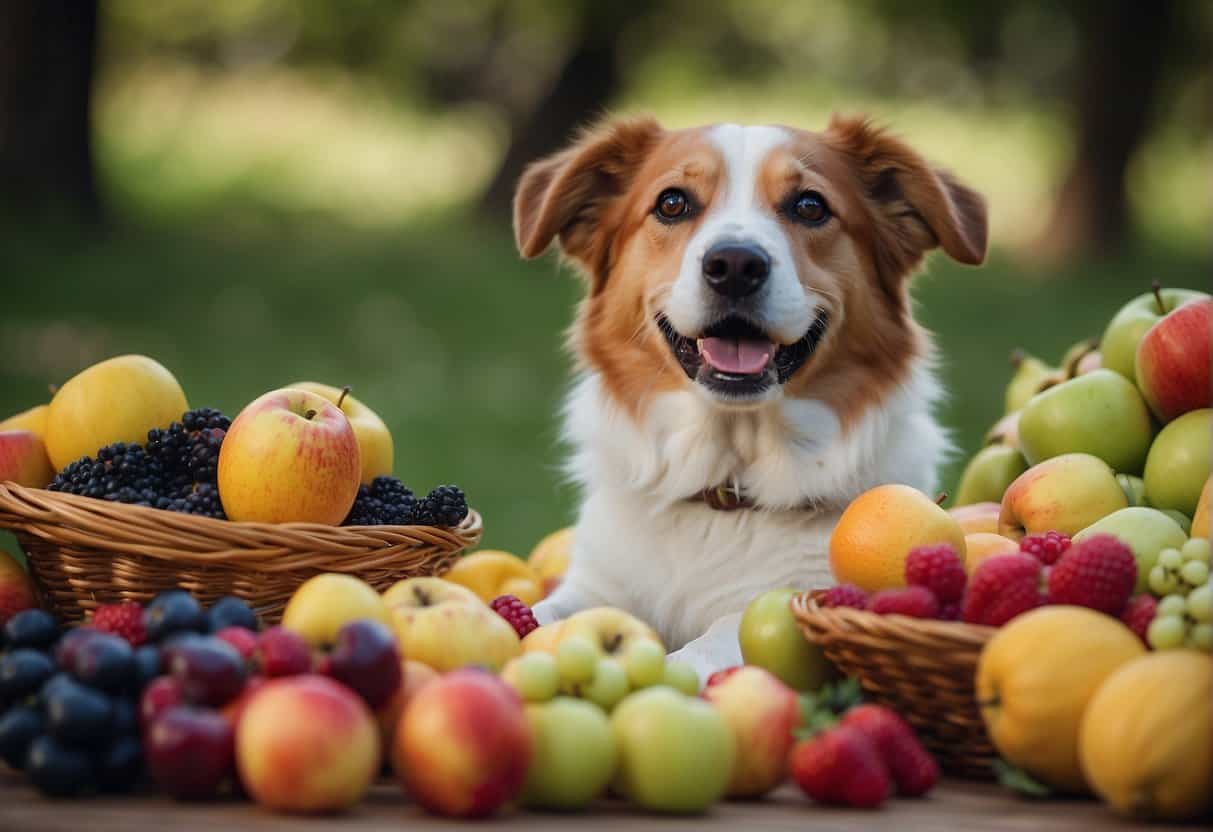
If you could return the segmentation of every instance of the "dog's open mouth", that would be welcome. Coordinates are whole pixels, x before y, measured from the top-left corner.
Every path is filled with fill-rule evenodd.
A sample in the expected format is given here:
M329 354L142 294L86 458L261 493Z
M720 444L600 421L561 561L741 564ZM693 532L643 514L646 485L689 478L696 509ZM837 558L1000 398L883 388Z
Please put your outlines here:
M812 355L824 334L828 323L828 314L822 310L803 336L793 344L779 345L759 327L740 316L727 316L706 329L699 338L691 338L678 333L664 315L657 315L657 324L682 368L689 378L725 395L742 398L759 395L772 385L785 383Z

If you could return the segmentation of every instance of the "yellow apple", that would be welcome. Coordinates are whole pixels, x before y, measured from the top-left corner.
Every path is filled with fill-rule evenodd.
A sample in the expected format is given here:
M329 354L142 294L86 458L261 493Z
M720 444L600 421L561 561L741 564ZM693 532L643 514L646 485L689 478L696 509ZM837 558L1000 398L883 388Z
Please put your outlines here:
M656 632L646 624L623 610L611 607L597 607L578 612L564 621L560 629L560 635L555 645L568 638L575 636L585 636L604 654L610 656L622 656L633 643L642 640L651 640L664 647Z
M485 604L502 595L514 595L530 607L543 598L544 594L541 578L523 560L508 552L495 550L481 550L459 558L444 576L445 580L461 585L472 590Z
M481 604L481 599L473 592L465 587L437 577L419 577L401 580L389 587L382 595L382 600L389 610L397 606L415 607L429 606L445 601L462 601L466 603Z
M403 656L444 672L471 665L480 665L497 672L512 658L522 653L520 641L512 626L466 588L437 578L415 578L400 582L385 593L384 598L389 608L393 627Z
M34 488L43 488L49 484L54 477L54 470L47 455L44 443L30 430L0 430L0 482L11 481L23 486Z
M393 470L394 448L392 436L383 420L372 410L356 398L348 394L348 388L339 388L314 382L300 382L289 385L290 388L305 390L323 397L339 407L346 415L353 429L360 450L362 466L361 482L368 485L376 476L390 476Z
M980 533L996 534L998 530L998 522L1001 506L999 502L981 502L963 506L955 506L947 511L955 519L965 535Z
M527 559L528 565L539 575L543 582L545 595L550 594L561 581L569 566L573 544L574 526L568 526L545 536L533 549Z
M391 623L386 604L374 588L354 576L337 573L324 573L308 579L294 592L283 614L282 625L300 635L312 646L317 648L334 645L338 631L346 624L356 619L372 619L389 626Z
M1019 476L1007 489L1002 500L999 523L999 534L1017 540L1024 535L1054 530L1072 536L1101 518L1128 505L1128 500L1113 471L1104 461L1090 454L1072 453L1053 457L1035 465Z
M172 422L180 419L189 406L181 386L169 371L151 358L138 355L126 355L109 359L87 368L63 384L54 395L47 411L45 439L50 460L57 471L81 457L95 455L100 448L116 442L145 443L149 429L166 427Z
M361 462L356 438L348 419L335 405L314 393L290 388L266 393L244 408L232 423L223 442L218 462L218 490L223 507L230 520L276 523L305 522L337 525L346 517L355 500L360 482Z
M21 430L29 431L45 442L49 405L43 404L14 415L0 422L0 431Z

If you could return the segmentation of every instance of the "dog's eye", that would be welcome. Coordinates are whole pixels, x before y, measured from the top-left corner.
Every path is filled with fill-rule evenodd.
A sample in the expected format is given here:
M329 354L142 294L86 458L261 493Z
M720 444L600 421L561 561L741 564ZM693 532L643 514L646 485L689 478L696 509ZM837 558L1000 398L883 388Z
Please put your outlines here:
M795 214L799 219L812 225L820 225L829 219L831 215L830 210L824 198L818 191L807 191L797 196L792 207Z
M685 215L689 209L689 199L684 191L674 188L670 188L660 192L654 209L658 218L667 221L675 220Z

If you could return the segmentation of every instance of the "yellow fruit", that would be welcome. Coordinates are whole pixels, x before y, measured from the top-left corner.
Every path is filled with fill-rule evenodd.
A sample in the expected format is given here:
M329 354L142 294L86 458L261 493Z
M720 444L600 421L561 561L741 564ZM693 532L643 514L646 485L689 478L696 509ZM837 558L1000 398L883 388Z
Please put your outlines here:
M955 519L965 535L980 533L998 533L998 520L1001 507L999 503L993 502L982 502L963 506L955 506L947 511Z
M447 601L457 601L479 605L483 602L475 593L463 586L433 576L425 576L400 580L387 589L382 596L383 602L390 609L400 606L428 606Z
M45 442L46 436L47 419L50 406L43 404L14 415L0 422L0 431L23 430L29 431Z
M481 550L460 558L444 576L445 580L461 585L471 590L482 600L487 603L502 595L513 595L529 606L533 605L544 597L541 578L523 560L508 552L496 550Z
M1061 605L1044 607L1019 616L1003 627L986 645L979 658L976 685L977 700L988 732L996 748L1008 761L1058 790L1081 793L1087 788L1078 759L1078 735L1083 712L1100 684L1121 666L1146 652L1138 636L1116 619L1087 608Z
M582 636L588 639L604 654L610 656L623 655L632 644L640 640L651 640L664 647L657 633L645 623L623 610L612 607L597 607L577 612L562 623L559 640L575 636Z
M1192 520L1190 536L1208 539L1209 535L1211 504L1211 491L1213 491L1213 477L1209 477L1202 488Z
M966 551L964 534L956 520L922 492L905 485L891 484L874 488L859 496L847 507L834 530L829 541L830 564L833 575L839 583L852 583L870 592L905 585L904 563L909 551L918 546L943 543L951 544L963 560Z
M283 614L282 625L298 633L313 647L331 646L335 642L337 633L345 624L357 619L369 618L390 626L391 622L387 606L372 586L353 576L339 573L324 573L308 579L292 595Z
M290 383L289 388L302 389L321 396L340 408L347 417L354 432L360 452L361 464L361 483L369 485L376 476L392 475L394 456L394 446L392 437L386 425L376 413L352 395L343 395L344 389L314 382Z
M119 441L145 443L149 429L166 427L188 410L187 400L178 382L168 370L151 358L138 355L125 355L103 361L84 370L63 384L54 395L48 409L45 439L49 456L57 471L81 457L95 455L100 448Z
M983 532L965 535L966 549L963 563L966 573L972 574L979 563L985 559L994 556L1019 552L1018 543L1000 535Z
M1183 649L1154 652L1123 665L1104 681L1088 704L1081 723L1079 746L1081 766L1092 789L1119 813L1142 818L1177 820L1197 818L1213 810L1213 661L1207 653Z
M570 560L573 541L574 527L570 526L553 532L542 539L531 552L527 560L528 565L539 575L543 582L545 595L549 594L561 580L567 571Z
M522 641L522 648L524 652L544 652L555 654L556 648L562 635L563 620L549 624L541 626L529 633Z

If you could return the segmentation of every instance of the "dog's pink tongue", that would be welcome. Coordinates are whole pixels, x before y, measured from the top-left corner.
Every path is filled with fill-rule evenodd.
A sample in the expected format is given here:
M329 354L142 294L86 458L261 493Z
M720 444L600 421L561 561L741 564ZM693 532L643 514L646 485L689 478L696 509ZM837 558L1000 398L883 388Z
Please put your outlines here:
M743 340L713 337L701 339L700 349L703 356L709 365L719 371L737 374L753 374L762 371L769 362L773 351L772 342L761 340Z

